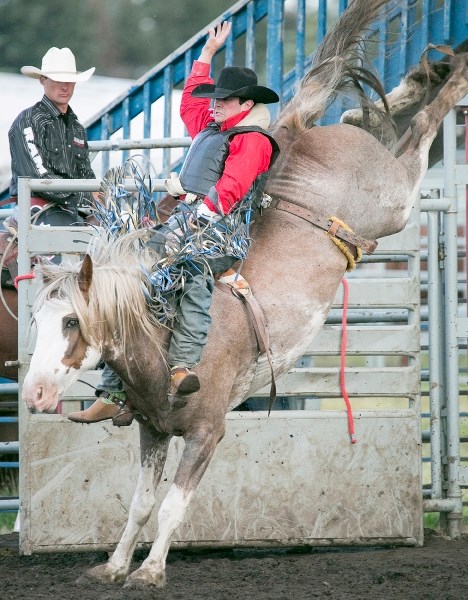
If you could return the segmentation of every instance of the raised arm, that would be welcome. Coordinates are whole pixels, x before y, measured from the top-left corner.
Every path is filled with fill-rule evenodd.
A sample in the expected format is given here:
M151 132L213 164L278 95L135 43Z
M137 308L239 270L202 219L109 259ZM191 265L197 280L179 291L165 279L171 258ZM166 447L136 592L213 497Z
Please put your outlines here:
M208 31L208 38L202 50L198 61L210 64L215 54L224 44L231 31L231 22L225 21L214 28L210 28Z

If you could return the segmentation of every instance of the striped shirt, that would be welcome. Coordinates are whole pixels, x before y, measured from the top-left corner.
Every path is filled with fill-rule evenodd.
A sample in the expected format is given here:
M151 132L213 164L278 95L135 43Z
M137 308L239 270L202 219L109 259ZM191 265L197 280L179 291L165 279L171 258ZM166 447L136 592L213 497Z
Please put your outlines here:
M41 101L20 113L13 123L9 131L12 178L10 186L10 196L17 196L17 180L18 176L46 179L94 179L95 175L90 164L87 140L85 130L70 107L64 115L45 94ZM92 194L84 192L54 192L42 191L34 194L56 204L73 210L80 206L87 206L91 202Z

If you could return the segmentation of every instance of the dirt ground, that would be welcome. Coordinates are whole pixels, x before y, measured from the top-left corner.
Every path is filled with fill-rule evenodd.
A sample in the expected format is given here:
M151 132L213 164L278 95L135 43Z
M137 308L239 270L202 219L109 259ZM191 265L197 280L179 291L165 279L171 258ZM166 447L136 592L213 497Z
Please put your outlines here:
M55 600L272 600L302 600L316 598L331 598L337 600L439 600L462 600L468 597L468 533L461 540L451 541L439 534L428 530L423 548L398 547L349 549L338 548L316 549L290 549L277 551L241 550L211 551L170 551L168 558L166 588L140 591L124 590L121 584L77 584L76 579L89 568L106 561L107 556L104 552L18 556L18 534L0 535L0 600L40 599ZM137 567L145 557L146 552L137 551L133 565Z

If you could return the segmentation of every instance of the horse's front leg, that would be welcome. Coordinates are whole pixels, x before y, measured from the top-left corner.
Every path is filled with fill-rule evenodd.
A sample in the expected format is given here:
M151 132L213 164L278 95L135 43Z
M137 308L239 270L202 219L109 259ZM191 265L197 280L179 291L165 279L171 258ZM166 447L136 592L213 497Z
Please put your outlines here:
M224 418L218 427L203 427L184 435L186 445L172 485L161 505L158 515L158 532L149 554L141 566L129 576L124 587L130 587L134 588L150 586L162 587L165 583L166 559L173 533L182 521L192 497L213 455L215 448L224 435Z
M124 581L128 573L134 551L138 541L141 530L148 520L154 507L156 489L161 477L166 459L171 435L161 434L147 427L140 426L141 471L138 478L137 487L132 499L127 524L116 549L107 563L89 570L86 576L103 581Z

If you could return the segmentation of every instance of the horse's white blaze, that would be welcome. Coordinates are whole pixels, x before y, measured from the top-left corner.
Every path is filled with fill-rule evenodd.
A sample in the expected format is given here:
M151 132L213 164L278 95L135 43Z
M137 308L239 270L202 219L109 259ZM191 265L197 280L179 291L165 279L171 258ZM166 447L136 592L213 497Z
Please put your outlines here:
M62 331L62 319L74 311L68 302L52 300L45 303L35 315L37 331L37 343L31 361L29 370L23 384L22 397L31 411L42 412L52 412L56 408L59 398L72 383L78 378L80 374L89 370L98 362L100 355L99 351L88 346L81 360L75 365L65 364L64 360L69 345L69 341Z

